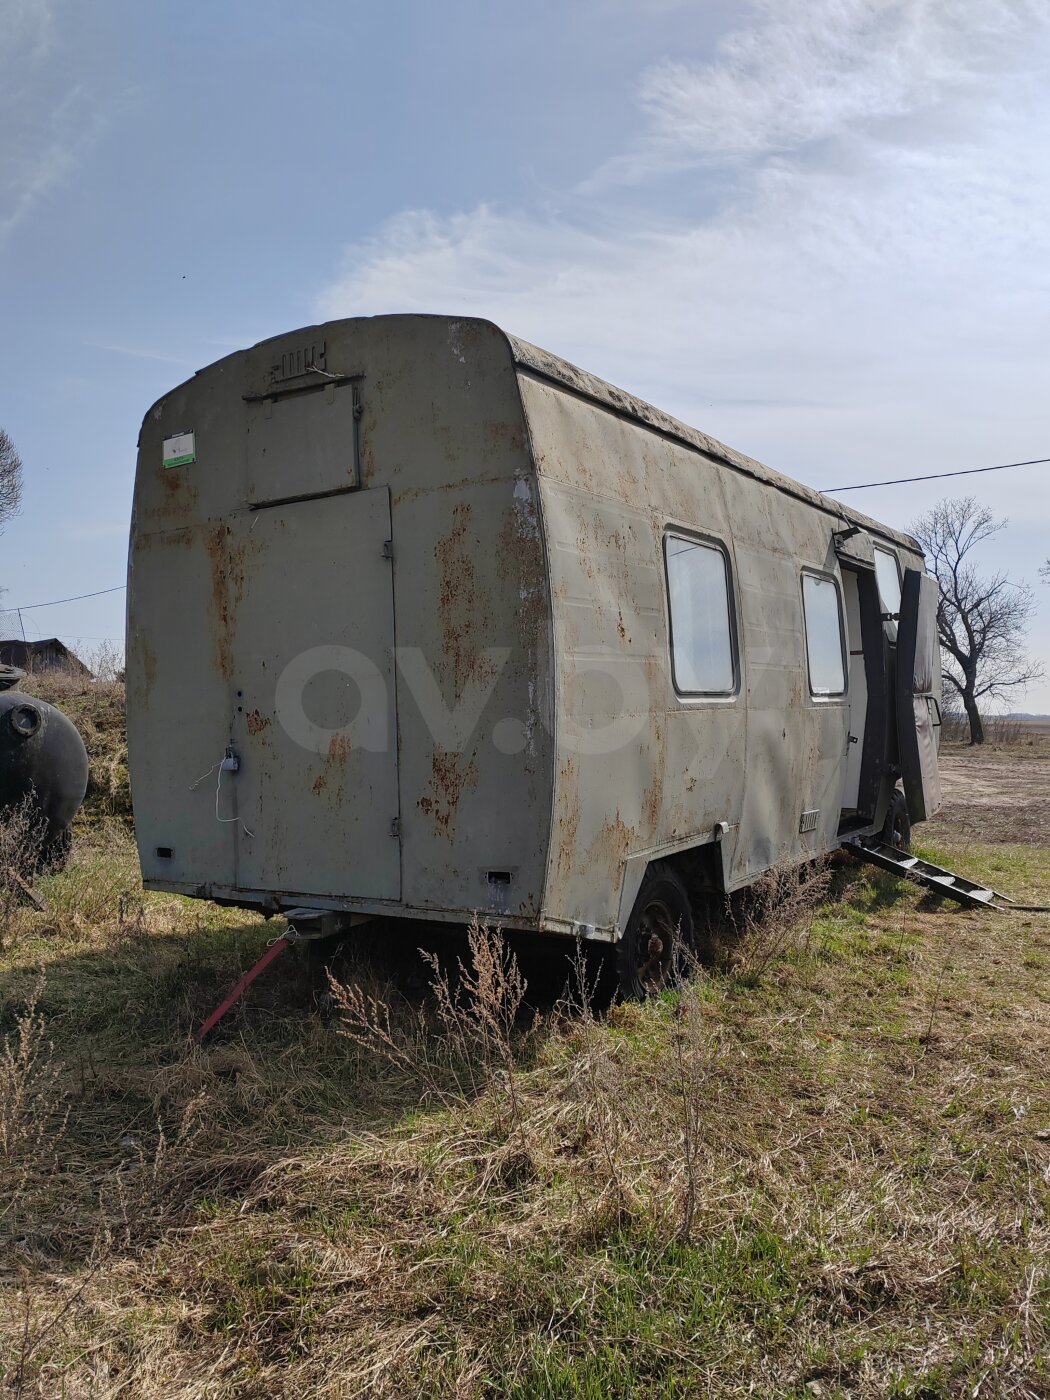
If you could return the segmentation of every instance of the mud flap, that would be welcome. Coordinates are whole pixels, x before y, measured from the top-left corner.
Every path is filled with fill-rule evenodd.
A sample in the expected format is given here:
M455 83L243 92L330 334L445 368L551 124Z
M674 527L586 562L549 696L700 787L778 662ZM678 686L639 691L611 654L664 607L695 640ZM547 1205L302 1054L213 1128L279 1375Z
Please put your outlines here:
M900 758L904 791L911 821L918 822L933 816L942 804L937 752L937 729L940 723L940 663L937 627L938 586L934 578L917 570L907 569L904 576L898 626L896 672L896 702Z

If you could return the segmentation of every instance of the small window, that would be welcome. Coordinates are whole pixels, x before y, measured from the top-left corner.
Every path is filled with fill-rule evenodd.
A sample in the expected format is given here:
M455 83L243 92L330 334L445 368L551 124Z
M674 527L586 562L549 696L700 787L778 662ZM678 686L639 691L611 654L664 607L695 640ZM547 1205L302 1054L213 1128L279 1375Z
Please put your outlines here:
M804 572L802 579L806 640L809 674L810 690L813 695L825 697L842 695L845 691L845 673L841 603L838 587L832 579Z
M675 687L682 694L732 694L736 687L736 672L727 556L719 546L669 534L665 541L665 549L670 611L672 667Z
M889 551L876 546L874 551L876 572L879 591L884 611L893 614L899 614L901 601L901 585L897 557Z

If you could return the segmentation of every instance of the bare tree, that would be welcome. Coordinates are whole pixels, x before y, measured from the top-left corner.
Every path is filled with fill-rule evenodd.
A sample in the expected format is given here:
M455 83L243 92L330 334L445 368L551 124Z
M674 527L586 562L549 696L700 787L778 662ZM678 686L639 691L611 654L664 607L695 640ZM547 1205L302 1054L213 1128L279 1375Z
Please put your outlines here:
M9 435L0 427L0 528L17 513L21 505L23 468L21 459Z
M1042 676L1042 667L1025 653L1025 632L1036 601L1028 585L1011 582L1003 572L982 576L969 558L972 550L1004 529L1007 520L995 520L991 511L971 498L944 499L917 520L911 530L921 544L939 584L938 628L946 683L958 693L969 723L971 745L985 742L980 708L981 701L1004 699Z

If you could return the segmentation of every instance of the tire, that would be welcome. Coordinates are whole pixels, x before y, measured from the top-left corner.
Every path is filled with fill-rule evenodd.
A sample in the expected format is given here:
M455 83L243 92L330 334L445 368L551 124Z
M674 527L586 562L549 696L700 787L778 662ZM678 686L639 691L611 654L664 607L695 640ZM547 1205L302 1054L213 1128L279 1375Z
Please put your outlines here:
M625 1000L646 1000L681 981L682 955L684 950L692 947L694 930L691 906L685 885L676 872L655 864L647 871L625 931L617 949L619 996Z
M881 835L882 842L904 852L911 852L911 823L904 792L895 789Z

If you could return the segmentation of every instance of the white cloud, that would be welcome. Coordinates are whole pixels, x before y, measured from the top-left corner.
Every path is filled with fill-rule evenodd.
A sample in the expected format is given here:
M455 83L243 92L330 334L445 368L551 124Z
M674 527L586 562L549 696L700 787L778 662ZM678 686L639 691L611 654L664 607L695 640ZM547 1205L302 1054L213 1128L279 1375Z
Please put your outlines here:
M1050 98L1036 79L1050 56L1050 9L1020 0L763 0L750 27L727 36L707 64L658 64L639 81L641 123L635 140L568 201L572 218L544 209L479 207L444 218L408 210L346 253L342 272L318 299L322 316L420 310L485 315L817 486L1047 455L1044 403L1050 356L1045 340L1050 194L1044 174L1050 127ZM1034 478L1019 472L993 477L994 504L1020 523L1008 536L1009 566L1033 578L1050 520L1050 492L1033 490ZM860 507L903 525L954 483L856 495ZM684 216L693 195L706 202L703 216ZM1042 647L1050 653L1050 626L1043 620Z
M686 408L720 399L749 398L849 403L870 412L881 391L871 366L881 364L895 394L902 366L915 362L912 392L922 395L946 379L940 364L950 358L953 375L982 367L992 351L1010 364L1045 355L1030 300L1048 286L1042 234L1050 218L1050 195L1040 179L1050 127L1050 102L1027 77L1050 46L1050 11L1004 0L962 0L952 7L923 0L779 0L759 7L759 23L724 39L717 54L675 96L676 122L645 103L646 125L635 146L677 134L681 150L727 153L749 141L764 159L736 157L731 191L702 219L673 218L667 198L634 192L627 215L607 190L575 199L573 220L537 209L499 210L487 204L444 219L422 210L405 212L346 254L344 272L319 298L322 314L444 309L492 316L515 330ZM895 138L857 128L858 113L870 122L948 103L955 104L948 132L927 121ZM976 77L986 66L1001 70L1013 54L1015 69L998 74L1011 105ZM819 151L795 149L820 136Z
M38 59L51 47L55 33L55 23L53 7L49 0L0 0L0 64L9 63L16 59L20 62L32 62Z
M1001 78L1041 74L1039 37L1045 42L1049 15L1037 0L782 0L756 0L753 24L726 34L710 62L691 65L666 60L642 73L637 95L648 125L628 151L612 160L597 174L595 181L636 178L702 163L766 159L827 141L838 142L860 133L885 133L893 139L917 142L927 130L966 129L978 99L992 97Z
M54 6L47 0L0 0L0 127L5 135L0 150L0 246L50 191L69 177L77 168L100 135L112 111L113 97L102 98L86 82L65 77L62 63L51 63L60 42L60 28ZM78 64L69 65L76 74Z

